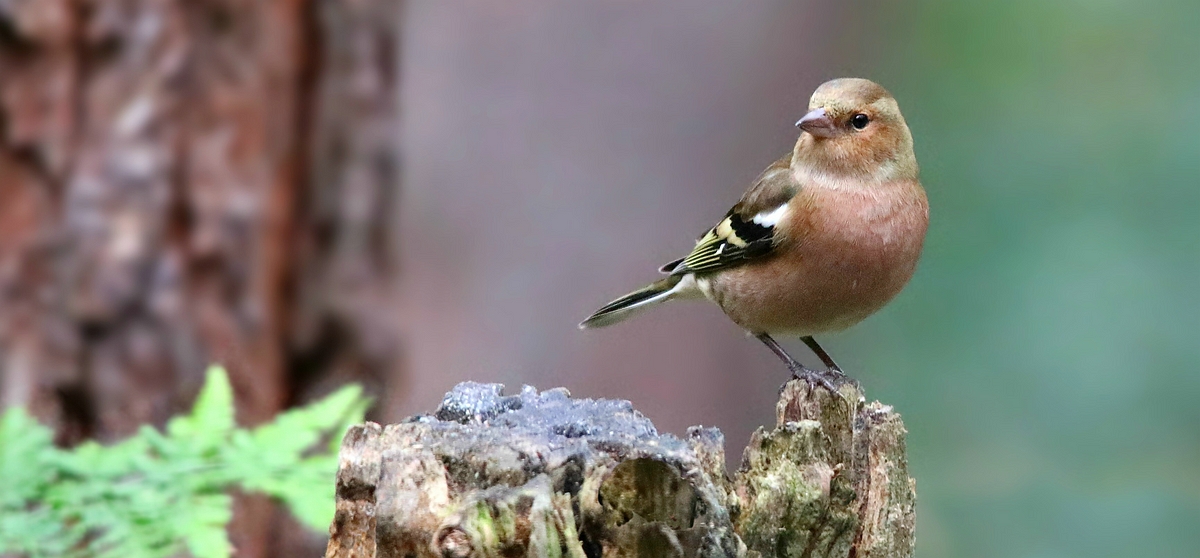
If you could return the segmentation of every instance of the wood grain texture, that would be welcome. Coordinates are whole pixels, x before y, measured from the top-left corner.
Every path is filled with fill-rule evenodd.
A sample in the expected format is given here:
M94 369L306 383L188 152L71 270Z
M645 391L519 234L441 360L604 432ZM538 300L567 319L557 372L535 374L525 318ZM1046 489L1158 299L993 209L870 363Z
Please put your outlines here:
M757 431L745 451L741 468L731 476L726 473L723 438L717 429L692 427L684 439L660 433L626 401L570 399L563 389L538 392L526 386L519 395L504 395L500 384L461 384L448 394L436 412L384 427L370 423L351 429L344 440L338 482L338 510L325 558L374 557L685 557L801 557L908 558L914 553L915 483L907 474L903 422L891 409L877 402L867 404L856 387L844 384L837 394L793 380L781 390L775 429Z

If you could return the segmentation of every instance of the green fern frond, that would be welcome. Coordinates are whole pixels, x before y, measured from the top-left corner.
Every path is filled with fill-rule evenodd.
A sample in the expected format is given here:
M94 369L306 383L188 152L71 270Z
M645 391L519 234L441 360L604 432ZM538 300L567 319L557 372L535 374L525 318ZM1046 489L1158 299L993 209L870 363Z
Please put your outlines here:
M249 430L236 428L233 391L225 369L213 365L190 413L169 420L164 433L145 425L133 437L107 447L90 441L68 451L54 447L52 432L17 407L0 414L0 505L0 555L43 557L130 557L163 558L185 550L198 558L226 558L232 553L225 529L231 517L231 489L263 493L283 502L304 525L322 531L333 518L337 445L348 426L361 421L370 403L358 386L348 386L312 404L280 414L274 421Z

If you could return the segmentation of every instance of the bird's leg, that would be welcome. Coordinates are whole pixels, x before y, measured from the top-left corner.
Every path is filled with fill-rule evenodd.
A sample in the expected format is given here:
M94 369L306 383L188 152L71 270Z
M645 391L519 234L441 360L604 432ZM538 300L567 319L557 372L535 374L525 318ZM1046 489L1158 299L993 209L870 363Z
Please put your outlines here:
M801 339L806 345L823 363L829 370L841 376L845 376L844 373L833 359L812 336L806 336Z
M858 382L844 373L833 359L812 336L801 337L806 345L823 363L829 369L827 370L839 380L846 380L858 385Z
M806 368L787 353L779 343L768 334L764 333L760 333L755 336L763 343L778 357L786 364L795 378L804 379L810 386L818 384L824 387L832 393L839 393L835 386L825 375L818 371Z

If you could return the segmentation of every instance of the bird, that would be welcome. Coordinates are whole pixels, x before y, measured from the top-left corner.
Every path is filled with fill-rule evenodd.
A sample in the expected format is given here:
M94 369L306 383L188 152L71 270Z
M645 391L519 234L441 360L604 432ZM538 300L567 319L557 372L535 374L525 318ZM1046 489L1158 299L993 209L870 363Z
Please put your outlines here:
M876 82L858 78L839 78L821 84L811 95L807 111L794 125L801 130L792 150L767 167L718 223L698 238L690 253L658 269L665 277L604 305L578 325L582 330L613 325L665 302L678 299L706 299L716 304L733 322L758 339L786 364L793 376L832 390L849 378L813 336L848 329L879 310L899 294L912 277L921 254L929 220L928 199L920 181L912 134L892 94ZM781 346L775 336L799 336L825 366L825 371L805 367Z

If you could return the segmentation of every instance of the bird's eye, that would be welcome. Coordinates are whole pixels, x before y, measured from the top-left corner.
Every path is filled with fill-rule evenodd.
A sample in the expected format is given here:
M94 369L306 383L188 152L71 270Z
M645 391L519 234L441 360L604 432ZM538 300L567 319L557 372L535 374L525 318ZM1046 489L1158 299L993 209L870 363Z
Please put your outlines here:
M853 116L850 121L851 124L855 129L860 130L864 129L870 122L870 118L866 114L858 113Z

